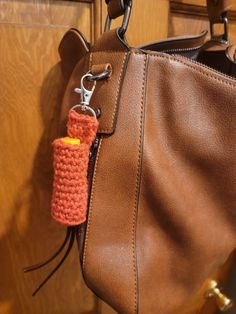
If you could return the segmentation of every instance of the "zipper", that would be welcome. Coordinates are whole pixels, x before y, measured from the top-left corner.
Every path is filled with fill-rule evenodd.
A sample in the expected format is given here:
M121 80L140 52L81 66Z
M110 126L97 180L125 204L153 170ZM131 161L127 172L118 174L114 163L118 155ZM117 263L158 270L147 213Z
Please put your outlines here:
M94 169L96 158L98 148L100 141L100 137L97 135L94 141L90 150L90 153L88 167L88 173L87 177L88 179L88 189L89 193L88 194L88 199L90 199L90 198L92 183Z
M201 47L202 46L197 46L199 47L186 48L182 48L170 49L161 51L161 52L166 53L172 53L173 51L173 53L177 52L175 53L182 52L187 52L199 50Z
M97 135L94 141L90 150L90 153L88 167L88 173L87 177L88 183L88 199L87 218L88 220L88 218L90 203L91 192L92 188L92 183L94 170L97 154L98 149L100 142L101 136ZM86 234L86 230L87 226L86 221L84 224L79 227L77 239L78 245L81 252L80 255L81 264L82 263L84 254L84 245Z
M169 49L157 51L155 51L148 49L140 49L143 53L147 54L148 52L161 53L168 53L166 54L175 53L188 52L195 51L199 50L202 46L196 46L198 47L187 48L183 48Z
M203 47L204 45L204 44L196 47L184 48L169 49L161 51L160 52L166 53L170 53L174 52L178 53L179 52L183 52L194 51L199 49ZM225 44L229 43L228 42L224 40L221 40L220 43ZM217 41L218 43L218 40Z
M196 51L201 48L201 46L197 46L199 47L187 48L172 49L164 50L157 53L163 53L170 54L171 52L171 55L180 59L182 59L185 61L190 62L197 65L202 67L218 75L224 76L223 77L231 80L235 83L236 79L232 76L226 74L222 72L218 71L213 68L206 65L200 62L187 57L183 56L177 53ZM151 52L153 52L152 50Z

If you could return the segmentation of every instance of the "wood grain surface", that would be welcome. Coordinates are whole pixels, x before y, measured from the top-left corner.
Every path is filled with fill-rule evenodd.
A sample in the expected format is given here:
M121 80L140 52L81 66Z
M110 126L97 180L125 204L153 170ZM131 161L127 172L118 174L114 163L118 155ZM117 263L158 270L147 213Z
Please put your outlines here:
M166 38L168 34L169 12L169 0L157 0L159 1L151 0L146 1L140 0L134 0L133 3L132 13L129 27L127 33L127 40L131 46L138 46L142 44L157 40L158 39ZM107 13L107 9L104 1L100 0L102 4L102 23L104 26ZM122 18L118 18L118 19L112 22L112 28L122 25Z
M89 4L57 1L0 1L0 75L1 79L0 90L0 114L1 120L0 145L1 149L0 166L0 217L0 314L62 314L97 313L98 301L84 284L80 271L78 252L75 247L69 258L44 289L33 299L30 294L48 273L52 265L44 270L29 274L23 274L22 268L38 262L50 256L62 242L65 234L65 228L53 222L50 216L50 202L52 186L52 140L57 136L58 118L64 87L64 83L60 69L57 48L62 37L69 25L79 27L89 38L91 29L90 12Z
M177 36L189 34L198 34L202 32L200 31L206 30L210 31L209 22L207 17L206 8L206 0L171 0L170 3L170 21L168 30L169 32L169 36ZM232 10L229 15L230 16L229 23L229 37L232 43L236 43L236 3L232 5ZM218 34L224 33L223 26L217 25L215 29Z

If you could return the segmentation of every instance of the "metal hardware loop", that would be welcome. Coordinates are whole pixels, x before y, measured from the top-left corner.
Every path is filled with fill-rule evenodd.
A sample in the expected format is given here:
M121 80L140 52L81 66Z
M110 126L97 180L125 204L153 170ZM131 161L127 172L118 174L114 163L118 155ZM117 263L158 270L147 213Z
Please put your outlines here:
M90 106L86 105L78 104L74 106L69 110L74 110L79 109L84 113L88 112L93 116L97 118L97 114L96 114L95 110L93 110Z
M108 78L112 71L112 70L113 69L109 68L104 71L98 74L94 75L90 73L91 75L92 76L88 76L87 79L89 81L97 81L102 80Z
M123 38L127 30L131 14L132 4L132 0L130 0L124 5L125 7L125 9L123 21L121 27L119 29L119 35ZM110 30L111 26L112 18L108 15L107 15L104 32L108 32Z
M222 40L226 42L229 42L229 24L227 16L227 12L221 17L221 21L220 23L224 24L224 33L221 37ZM213 39L217 37L214 33L214 24L215 24L217 23L210 22L210 28L211 38Z

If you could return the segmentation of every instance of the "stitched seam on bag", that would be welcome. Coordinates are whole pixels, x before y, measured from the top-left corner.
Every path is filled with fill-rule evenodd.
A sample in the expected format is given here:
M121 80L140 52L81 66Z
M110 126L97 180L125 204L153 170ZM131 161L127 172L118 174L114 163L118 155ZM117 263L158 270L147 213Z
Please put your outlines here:
M115 118L117 110L119 97L120 93L121 84L121 80L123 76L126 61L127 59L128 53L127 51L124 55L122 64L118 81L118 85L116 93L115 102L115 104L112 116L112 124L111 128L114 124ZM110 132L110 129L99 129L99 132Z
M123 75L124 71L125 62L127 59L128 54L129 52L120 51L106 50L102 50L104 51L99 51L91 52L91 55L89 56L92 56L92 53L101 53L108 52L113 53L124 54L122 65L118 81L118 86L116 95L115 100L115 105L114 110L112 116L112 126L113 126L117 110L118 100L120 92L121 83L121 79ZM110 132L110 129L99 129L99 132L104 132L102 133L109 132ZM90 68L92 65L92 58L90 58Z
M144 55L151 56L155 58L160 58L168 60L173 60L180 63L185 65L190 68L208 77L213 78L213 79L231 86L236 87L236 83L231 82L231 83L226 81L226 80L218 78L217 76L208 74L202 71L190 64L172 56L160 55L158 55L150 53L146 54L141 52L134 51L130 52L137 55ZM118 53L125 52L123 51L104 50L100 51L96 51L93 53L104 52L109 52ZM217 74L220 75L221 75L221 73ZM110 131L108 130L103 130L106 131ZM209 71L211 70L209 67Z
M137 259L136 246L136 234L137 218L138 206L139 202L140 182L141 173L142 155L142 144L143 126L144 104L145 85L146 73L147 57L146 55L143 64L143 69L142 88L141 103L140 110L141 108L140 115L140 119L139 124L140 122L139 131L139 145L137 171L136 183L135 188L135 200L134 205L132 232L132 238L133 260L133 266L135 281L135 297L134 302L135 300L134 314L138 313L138 295L137 297L138 281Z
M91 71L92 65L93 54L91 51L89 58L89 71Z
M148 55L153 57L157 59L164 59L178 62L179 63L183 64L188 67L205 76L213 79L220 82L233 87L236 87L236 83L232 82L227 82L226 80L219 78L215 75L212 75L205 72L194 66L189 64L190 63L184 62L184 61L177 58L172 57L163 55L147 54ZM143 55L142 53L136 52L132 52L135 54L139 55ZM222 73L217 74L220 76L221 74ZM209 71L211 70L209 67ZM231 79L230 77L229 79ZM233 81L233 78L232 79Z
M87 251L89 236L90 228L92 221L92 215L93 211L92 210L94 197L95 189L96 185L95 185L97 174L97 168L101 150L102 143L102 139L101 137L95 164L94 168L94 172L93 176L92 185L91 191L89 208L88 217L87 228L86 233L84 246L83 263L83 271L85 275L85 266L87 255Z

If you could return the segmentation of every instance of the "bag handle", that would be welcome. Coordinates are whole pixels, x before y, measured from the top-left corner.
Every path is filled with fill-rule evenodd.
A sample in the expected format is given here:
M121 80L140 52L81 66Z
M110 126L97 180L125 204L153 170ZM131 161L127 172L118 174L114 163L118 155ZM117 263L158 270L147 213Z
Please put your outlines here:
M122 37L125 33L128 27L129 20L131 12L132 0L105 0L107 5L107 11L108 13L105 28L105 32L110 30L112 20L124 15L123 22L119 32ZM217 23L224 23L225 27L225 33L222 38L225 40L228 40L228 28L227 11L231 8L233 0L207 0L208 13L211 25L211 34L213 38L214 35L213 25Z
M105 1L107 5L108 14L111 19L114 19L124 14L125 12L125 8L127 4L127 1L123 0L105 0Z
M207 4L208 14L210 22L210 26L211 36L213 38L217 38L217 37L214 32L214 24L215 24L219 23L224 24L224 34L219 37L218 35L218 38L227 42L228 42L228 21L227 14L232 5L233 0L207 0Z
M222 23L222 20L225 14L229 11L232 6L232 0L207 0L207 5L209 18L212 23Z
M132 4L132 0L105 0L107 5L107 11L108 13L105 25L105 29L104 31L106 32L110 30L112 20L123 15L124 15L124 19L123 20L122 25L119 30L119 33L121 37L123 37L127 30L131 13Z

